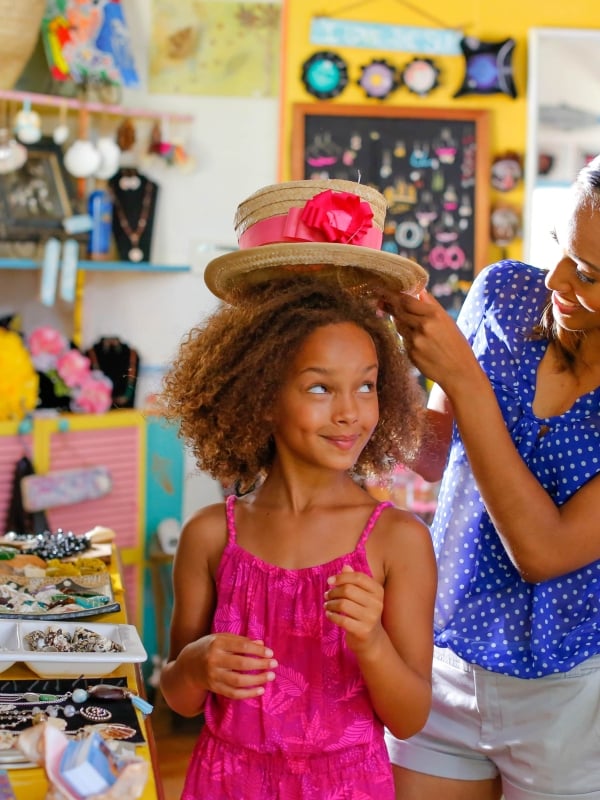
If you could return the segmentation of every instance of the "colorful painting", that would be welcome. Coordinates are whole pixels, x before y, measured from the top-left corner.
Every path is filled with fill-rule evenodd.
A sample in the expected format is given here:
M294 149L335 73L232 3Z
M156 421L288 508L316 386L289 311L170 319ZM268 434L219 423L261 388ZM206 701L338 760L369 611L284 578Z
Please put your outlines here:
M156 93L254 97L274 97L278 92L281 2L243 3L224 1L179 0L176 4L169 0L153 0L153 10L149 73L149 91Z
M46 12L42 22L42 38L52 78L60 81L73 80L79 84L102 83L135 88L139 86L139 80L131 52L129 33L122 9L120 0L47 0Z

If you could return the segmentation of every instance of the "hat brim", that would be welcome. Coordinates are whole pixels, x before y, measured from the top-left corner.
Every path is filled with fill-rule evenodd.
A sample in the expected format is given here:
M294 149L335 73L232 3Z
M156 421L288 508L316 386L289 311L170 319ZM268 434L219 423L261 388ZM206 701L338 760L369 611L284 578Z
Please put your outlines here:
M308 274L317 272L321 275L335 277L341 286L375 292L386 289L414 294L418 294L427 284L428 274L417 262L392 253L354 245L334 243L279 243L252 248L242 249L220 256L208 263L204 273L205 283L213 294L231 304L243 299L262 283L304 273Z

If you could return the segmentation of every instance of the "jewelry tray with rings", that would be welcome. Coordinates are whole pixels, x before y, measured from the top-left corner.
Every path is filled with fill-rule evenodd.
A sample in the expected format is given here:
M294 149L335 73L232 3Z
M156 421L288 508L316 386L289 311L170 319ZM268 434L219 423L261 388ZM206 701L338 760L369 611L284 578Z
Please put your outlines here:
M88 678L101 677L110 673L125 663L140 663L146 661L147 655L135 626L127 624L86 623L84 631L115 644L117 651L85 652L64 649L60 650L33 650L26 639L30 635L51 629L73 639L82 628L82 624L67 622L44 627L44 621L0 621L0 673L18 662L22 662L37 675L44 678L80 676L84 675Z
M110 573L106 572L87 575L63 577L54 579L47 577L27 577L15 575L0 575L0 619L63 620L86 618L120 610L120 605L114 598Z

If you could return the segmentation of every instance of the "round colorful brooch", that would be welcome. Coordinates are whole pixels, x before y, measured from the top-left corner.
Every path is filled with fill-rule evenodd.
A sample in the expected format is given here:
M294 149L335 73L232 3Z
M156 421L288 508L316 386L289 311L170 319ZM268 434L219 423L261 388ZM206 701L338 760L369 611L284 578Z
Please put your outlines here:
M302 80L308 92L319 99L328 99L338 96L344 89L348 82L348 71L346 63L339 55L330 51L321 51L314 54L304 62L302 70Z
M440 72L431 59L421 58L415 58L406 65L402 72L402 80L405 86L412 92L423 97L439 85L438 80Z
M375 59L368 64L362 67L361 75L357 83L364 91L367 97L383 100L389 96L399 85L399 80L396 68L383 59Z

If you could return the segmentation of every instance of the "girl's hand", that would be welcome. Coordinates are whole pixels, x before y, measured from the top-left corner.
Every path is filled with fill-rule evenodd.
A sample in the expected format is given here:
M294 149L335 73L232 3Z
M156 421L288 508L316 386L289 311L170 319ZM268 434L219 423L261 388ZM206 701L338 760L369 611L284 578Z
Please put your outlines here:
M349 565L344 565L341 572L329 578L328 582L331 587L325 594L325 611L327 618L346 631L346 644L356 655L369 648L383 631L382 620L384 593L383 587L371 577L361 572L355 572Z
M187 647L194 649L194 658L198 666L198 677L204 688L214 693L235 699L242 699L256 697L265 693L264 685L275 679L275 674L272 670L278 666L278 662L273 658L273 651L264 646L264 642L251 640L246 637L227 633L218 633L205 636Z

